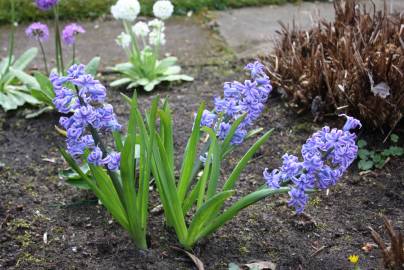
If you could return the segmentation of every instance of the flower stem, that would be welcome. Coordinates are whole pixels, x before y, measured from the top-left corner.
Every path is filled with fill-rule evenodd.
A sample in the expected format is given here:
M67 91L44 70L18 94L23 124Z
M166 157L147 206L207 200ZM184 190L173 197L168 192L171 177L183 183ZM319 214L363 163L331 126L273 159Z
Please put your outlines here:
M72 55L72 64L75 64L75 58L76 50L75 43L73 43L72 48L72 52L73 50Z
M11 20L12 28L9 36L8 55L8 61L6 69L4 73L5 74L7 74L12 63L12 61L14 50L14 40L16 28L15 9L15 4L14 0L11 0Z
M49 76L49 72L47 62L45 53L44 48L42 42L38 39L39 46L41 50L43 60L44 64L45 71L47 76Z
M58 6L56 5L54 9L55 27L55 47L56 55L57 69L59 74L63 74L64 73L64 69L63 56L61 43L59 25L59 15Z

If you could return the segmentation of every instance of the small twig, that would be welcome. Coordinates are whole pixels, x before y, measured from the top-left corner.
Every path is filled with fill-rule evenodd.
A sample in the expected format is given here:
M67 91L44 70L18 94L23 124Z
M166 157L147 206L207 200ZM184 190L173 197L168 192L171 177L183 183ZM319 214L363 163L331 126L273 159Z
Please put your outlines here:
M322 251L327 248L327 246L323 246L321 247L313 252L314 253L310 254L310 257L313 257L317 255Z
M10 218L10 214L8 213L7 212L6 216L0 224L0 229L2 229L4 224L6 224L6 223L9 219Z

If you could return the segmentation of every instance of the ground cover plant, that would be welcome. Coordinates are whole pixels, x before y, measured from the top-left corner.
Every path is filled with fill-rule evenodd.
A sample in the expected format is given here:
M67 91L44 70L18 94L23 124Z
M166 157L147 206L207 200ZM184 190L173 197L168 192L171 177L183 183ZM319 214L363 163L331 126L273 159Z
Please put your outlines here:
M404 153L404 149L398 145L399 137L397 134L391 134L389 138L390 138L389 142L389 146L384 147L384 149L369 149L366 140L362 139L358 141L359 152L358 153L359 160L358 163L358 168L363 171L370 170L375 168L380 169L384 167L386 163L393 157L401 157Z
M43 43L48 41L50 36L48 25L40 22L35 22L28 26L25 32L27 37L37 42L39 48L40 48L45 74L38 70L33 76L26 74L18 77L24 82L25 86L31 93L34 98L46 106L35 113L28 115L28 117L34 117L46 111L53 110L54 106L53 100L56 96L49 78L50 73L50 69ZM70 23L64 26L63 30L60 32L59 9L58 1L43 1L37 0L36 5L37 9L43 12L53 11L54 27L54 42L56 66L51 70L61 75L66 73L65 66L65 62L66 60L63 55L62 42L67 46L72 47L72 59L68 62L68 66L78 62L76 58L76 40L79 34L85 33L85 29L80 25L76 23ZM94 57L87 65L86 71L94 76L97 71L100 61L100 57Z
M323 20L317 25L307 31L291 28L283 25L275 50L274 55L269 57L274 84L282 90L289 100L291 105L299 112L310 111L316 115L322 115L329 112L347 111L361 118L365 124L378 128L382 127L395 128L401 119L404 108L402 87L404 60L403 52L402 29L403 18L398 14L388 14L387 9L372 13L364 6L357 8L357 1L347 1L344 6L342 1L334 1L336 18L335 22L328 22Z
M33 48L29 49L25 52L17 59L15 58L14 53L15 31L17 24L15 16L15 2L10 0L11 8L9 11L11 15L11 30L9 36L7 51L7 57L0 60L0 105L4 111L15 109L27 103L35 105L40 102L31 96L28 89L22 84L27 82L28 74L23 71L37 55L37 50Z
M188 75L180 74L181 70L180 66L176 65L177 58L170 56L160 60L161 48L166 42L164 20L170 18L175 8L170 1L164 0L156 1L153 7L153 14L157 18L146 23L142 21L138 21L135 25L130 26L136 19L140 11L140 5L138 1L119 0L115 5L111 7L111 12L116 20L122 21L125 31L120 34L117 39L117 43L125 50L129 62L118 64L112 70L121 73L123 78L115 80L111 84L112 87L126 85L128 89L132 89L138 86L142 86L144 90L148 92L153 90L155 86L165 81L191 81L194 79Z

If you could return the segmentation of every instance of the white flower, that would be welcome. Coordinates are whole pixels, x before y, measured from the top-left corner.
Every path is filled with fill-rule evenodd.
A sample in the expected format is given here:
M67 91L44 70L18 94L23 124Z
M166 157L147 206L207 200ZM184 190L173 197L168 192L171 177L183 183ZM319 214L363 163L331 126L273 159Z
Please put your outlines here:
M123 48L125 48L129 47L129 46L131 42L131 36L123 32L117 37L116 42L117 44Z
M168 19L173 14L174 8L174 7L170 1L166 0L158 0L153 6L153 12L154 16L163 20Z
M161 32L153 30L149 35L149 44L152 45L156 46L159 45L165 45L166 43L165 34Z
M138 1L139 0L118 0L118 1L115 5L111 7L111 12L114 18L118 20L123 19L121 20L134 21L140 12L140 5Z
M137 22L132 28L132 30L136 36L146 37L150 31L150 30L147 24L141 21Z
M165 29L164 22L158 19L153 19L155 20L149 21L148 26L153 29L160 30L158 31L164 32Z

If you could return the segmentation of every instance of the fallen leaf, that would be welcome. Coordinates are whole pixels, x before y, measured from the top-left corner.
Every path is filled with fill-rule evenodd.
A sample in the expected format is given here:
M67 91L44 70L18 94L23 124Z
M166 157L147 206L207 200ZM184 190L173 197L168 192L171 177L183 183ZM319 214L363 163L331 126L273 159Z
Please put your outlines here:
M363 251L367 253L371 251L372 251L373 248L377 247L377 245L373 243L365 243L365 244L362 248Z
M56 160L53 158L44 158L41 160L52 163L56 163Z
M197 268L199 270L205 270L203 262L197 257L191 253L187 251L177 247L171 247L174 249L178 251L180 251L186 254L193 262Z
M275 270L276 268L276 264L273 263L268 261L260 261L256 262L243 265L243 267L247 267L248 269L255 270Z
M44 244L48 244L48 236L47 238L48 234L46 231L43 235L43 240Z

